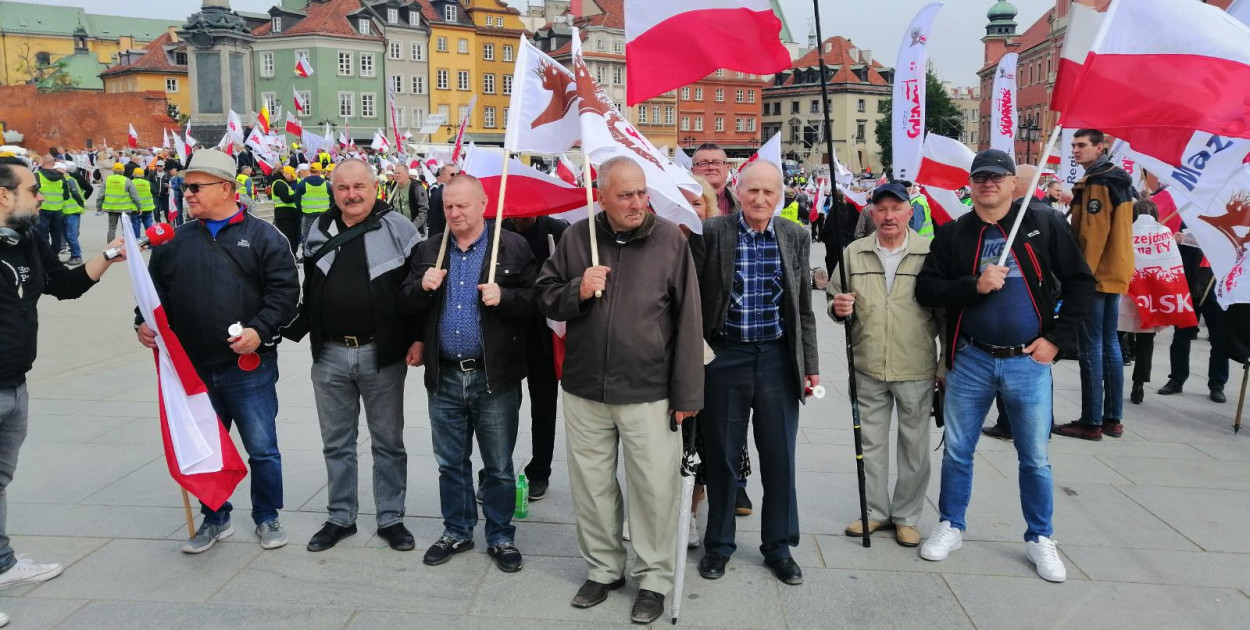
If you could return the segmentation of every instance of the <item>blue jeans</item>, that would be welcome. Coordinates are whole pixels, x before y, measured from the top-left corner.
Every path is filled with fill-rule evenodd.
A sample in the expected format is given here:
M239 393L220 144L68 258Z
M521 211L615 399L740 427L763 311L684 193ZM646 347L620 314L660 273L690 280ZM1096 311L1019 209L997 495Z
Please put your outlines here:
M281 462L276 433L276 417L278 410L276 383L278 376L277 357L275 353L262 354L261 364L252 372L244 372L233 362L196 368L205 384L213 407L228 432L235 423L247 454L251 480L252 519L257 525L278 518L278 512L283 506L283 492ZM223 524L229 520L232 505L227 501L216 512L201 504L201 512L206 523Z
M40 238L50 243L54 255L59 255L61 249L65 223L64 216L61 211L54 211L40 210L38 222L36 228Z
M515 481L512 458L518 430L521 391L519 385L505 391L488 392L485 372L481 370L466 372L445 365L441 367L437 390L428 393L429 409L434 454L439 467L439 485L441 506L446 536L459 541L471 540L478 518L471 457L473 435L477 435L485 470L481 489L483 494L482 512L486 522L486 540L490 546L515 540L515 527L511 523L515 506Z
M81 213L64 215L64 237L68 244L71 258L82 258L82 253L79 241L79 233L81 217Z
M1006 406L1019 461L1019 483L1022 512L1027 525L1025 540L1036 541L1039 536L1053 536L1053 484L1047 449L1052 421L1051 368L1026 356L998 359L968 344L957 350L953 369L947 374L945 406L945 448L942 466L939 517L961 531L966 529L965 514L971 497L974 450L981 434L981 426L996 396L1000 396Z
M1120 295L1096 292L1088 313L1079 333L1079 363L1082 391L1082 405L1081 422L1099 427L1106 421L1119 422L1123 416L1123 359L1117 333Z
M135 237L144 237L143 233L146 228L152 226L154 222L153 215L151 211L136 213L128 213L134 231Z

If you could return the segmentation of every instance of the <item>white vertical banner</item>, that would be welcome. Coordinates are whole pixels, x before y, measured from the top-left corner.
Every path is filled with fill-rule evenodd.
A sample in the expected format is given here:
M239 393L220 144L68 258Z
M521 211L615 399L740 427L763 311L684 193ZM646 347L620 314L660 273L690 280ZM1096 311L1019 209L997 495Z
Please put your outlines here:
M942 6L940 2L933 2L922 8L914 18L902 40L896 64L892 104L892 138L893 170L895 179L913 180L920 166L925 127L927 63L927 45L935 17Z
M1015 160L1015 152L1017 121L1017 71L1018 53L1008 53L1000 61L996 69L992 95L989 127L991 148L1004 151Z
M1077 163L1073 154L1072 144L1075 139L1076 129L1068 129L1064 128L1060 141L1061 146L1060 161L1056 171L1064 191L1070 193L1077 182L1084 177L1085 168Z

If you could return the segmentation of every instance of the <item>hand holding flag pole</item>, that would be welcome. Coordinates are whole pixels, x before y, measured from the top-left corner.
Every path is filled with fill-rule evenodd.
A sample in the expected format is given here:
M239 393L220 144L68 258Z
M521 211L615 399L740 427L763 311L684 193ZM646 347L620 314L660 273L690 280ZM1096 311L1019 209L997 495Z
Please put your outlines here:
M999 266L1005 266L1011 250L1011 246L1015 239L1021 226L1023 218L1028 208L1029 202L1040 181L1046 159L1053 149L1058 139L1062 134L1062 127L1057 124L1052 131L1046 147L1039 156L1039 163L1035 171L1030 184L1026 189L1026 193L1022 200L1020 209L1016 217L1011 230L1007 237L1006 242L997 264Z

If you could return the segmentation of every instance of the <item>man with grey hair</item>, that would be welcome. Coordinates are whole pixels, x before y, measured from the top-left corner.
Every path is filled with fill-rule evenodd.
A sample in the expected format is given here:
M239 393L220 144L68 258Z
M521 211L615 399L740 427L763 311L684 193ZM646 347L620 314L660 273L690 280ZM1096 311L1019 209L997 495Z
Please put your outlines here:
M609 591L623 587L627 552L622 541L623 501L616 474L619 439L625 458L633 547L638 557L632 574L640 586L631 616L635 623L651 623L663 613L665 596L673 584L682 444L677 425L703 407L703 345L700 336L699 288L687 241L680 228L650 211L644 171L628 158L612 158L599 166L599 187L603 212L570 226L537 280L539 310L550 319L567 322L563 388L570 484L576 510L578 546L589 567L589 576L572 601L574 607L587 608L605 601ZM594 221L600 261L592 263L589 221Z
M415 181L411 178L408 166L399 163L394 169L394 178L393 185L388 196L388 202L395 211L410 219L419 232L424 231L429 211L429 198L427 192L420 182Z
M773 220L783 186L781 171L774 164L760 160L742 167L736 192L742 211L706 220L703 235L693 247L701 291L703 335L717 357L707 367L705 398L708 403L699 423L704 439L709 507L705 555L698 568L705 579L722 578L728 558L736 551L734 512L739 454L747 437L748 422L753 420L764 494L761 550L766 563L783 584L801 584L803 574L789 552L799 541L795 462L799 407L807 390L819 384L818 356L810 279L810 238L807 230L796 222Z
M356 532L358 472L357 443L361 405L363 401L373 461L373 483L378 535L397 551L413 550L416 541L402 522L405 511L407 460L403 437L403 397L407 366L404 359L416 345L416 323L401 310L400 292L420 236L411 222L377 198L378 184L371 167L358 159L342 162L331 175L332 207L316 219L303 246L304 282L300 314L283 335L296 341L309 334L313 358L311 374L328 478L328 520L308 543L307 550L320 553Z

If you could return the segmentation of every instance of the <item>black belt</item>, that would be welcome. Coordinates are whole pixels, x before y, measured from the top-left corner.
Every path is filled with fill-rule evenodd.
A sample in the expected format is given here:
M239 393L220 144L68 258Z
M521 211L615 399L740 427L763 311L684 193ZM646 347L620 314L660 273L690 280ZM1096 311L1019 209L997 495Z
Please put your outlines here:
M344 335L346 336L336 336L327 337L328 341L342 345L351 348L358 348L373 342L374 336Z
M454 369L463 372L472 372L482 368L484 364L482 360L478 359L467 359L458 361L452 360L442 360L441 363L450 369Z
M961 335L961 337L971 345L989 354L995 358L1012 358L1026 355L1025 351L1026 345L1006 346L998 346L981 342L969 337Z

